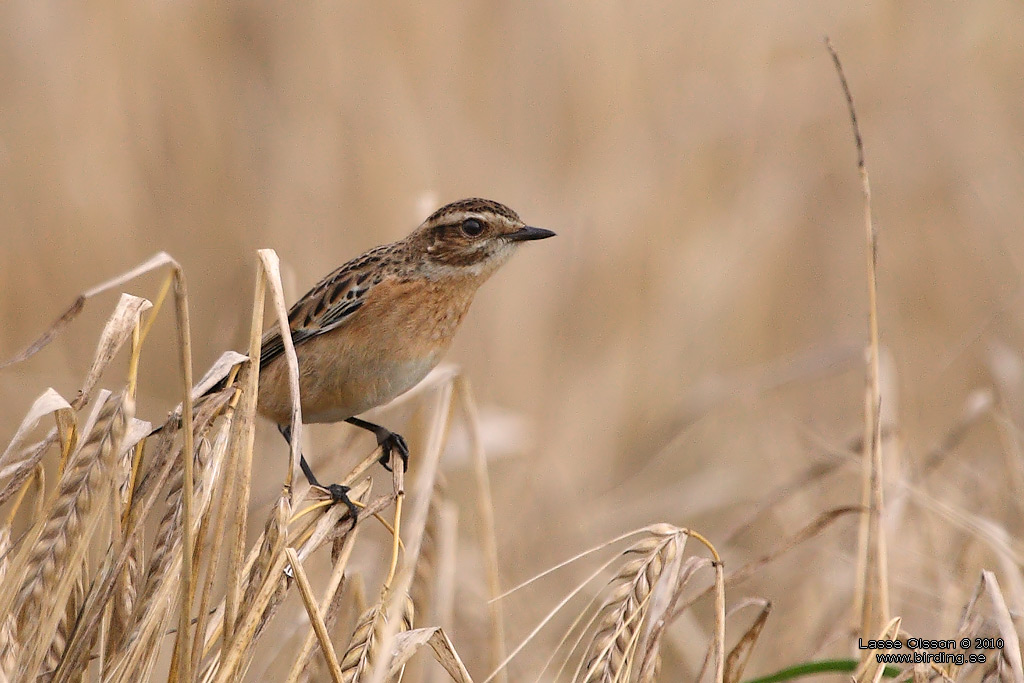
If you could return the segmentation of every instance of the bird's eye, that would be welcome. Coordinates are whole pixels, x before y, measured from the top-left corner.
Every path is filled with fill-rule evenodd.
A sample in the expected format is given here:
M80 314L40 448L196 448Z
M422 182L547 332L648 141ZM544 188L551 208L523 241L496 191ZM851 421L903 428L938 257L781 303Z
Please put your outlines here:
M479 236L483 231L484 227L480 220L472 218L464 220L461 225L461 229L464 234L470 237L474 237Z

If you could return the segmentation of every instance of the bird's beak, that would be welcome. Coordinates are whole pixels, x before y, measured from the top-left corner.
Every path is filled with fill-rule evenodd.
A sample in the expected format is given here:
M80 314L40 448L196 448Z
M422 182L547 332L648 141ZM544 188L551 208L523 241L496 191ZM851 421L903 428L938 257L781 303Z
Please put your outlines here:
M533 227L523 227L515 232L504 235L506 239L513 242L527 241L544 239L555 236L555 232L545 229Z

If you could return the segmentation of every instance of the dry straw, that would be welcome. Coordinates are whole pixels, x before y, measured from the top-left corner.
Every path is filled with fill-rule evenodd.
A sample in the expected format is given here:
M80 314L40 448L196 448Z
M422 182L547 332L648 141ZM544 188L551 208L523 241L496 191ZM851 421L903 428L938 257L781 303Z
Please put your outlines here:
M861 182L866 240L866 268L868 292L868 312L867 377L864 402L865 412L863 444L862 504L867 512L861 518L858 558L858 580L855 602L861 634L873 633L889 619L890 608L889 599L887 546L885 530L881 522L884 506L883 448L881 417L882 413L880 383L880 356L877 293L878 236L872 218L870 182L865 157L863 140L858 122L853 98L838 54L827 37L825 43L838 75L853 129L857 158L857 167Z
M296 356L288 334L283 335L293 404L291 454L286 464L261 454L261 472L282 482L271 503L260 505L252 496L258 369L249 359L259 357L266 298L283 334L288 325L277 256L260 251L247 354L226 353L197 384L192 379L188 292L181 267L165 253L82 294L35 343L0 368L20 362L43 350L93 298L157 270L165 275L154 301L123 294L103 329L89 370L72 401L51 389L40 392L0 459L0 681L167 681L215 683L268 680L356 682L474 680L453 639L456 593L474 581L490 599L468 607L486 621L486 635L471 641L474 661L491 674L475 680L570 680L585 683L633 683L658 680L665 642L703 662L694 679L738 683L773 608L765 598L746 598L726 609L726 590L760 575L768 564L852 514L862 518L854 608L859 636L902 636L900 618L890 618L882 479L881 367L876 306L877 240L871 220L869 184L853 101L832 46L856 137L868 239L869 351L865 413L862 504L828 508L783 537L773 549L728 572L714 545L694 530L665 523L648 525L579 554L505 592L482 428L469 382L455 368L441 367L397 403L413 401L421 408L423 428L410 434L416 447L408 494L400 467L384 491L374 491L369 474L381 452L342 454L358 462L341 479L361 513L354 528L344 506L333 505L326 493L295 485L302 431ZM984 667L908 668L915 680L990 677L1024 683L1013 610L1024 588L1011 580L1007 600L994 573L985 571L965 611L957 637L999 637L1008 644ZM167 297L173 299L182 403L159 430L134 419L138 373L148 334ZM545 618L510 652L506 644L507 600L542 577L606 551L611 555L558 601ZM1024 556L1020 543L997 524L930 495L922 487L904 486L905 497L982 540L1013 578ZM475 505L462 511L441 476L440 461L455 422L470 435ZM735 538L795 489L821 479L840 466L812 466L789 485L767 495L728 539ZM534 672L518 657L558 615L570 623ZM858 681L876 681L887 672L867 652L853 676ZM481 536L471 541L458 537L458 517L473 515ZM471 576L457 556L472 541L482 576ZM685 615L699 637L684 643L668 628ZM126 376L109 377L110 365L120 353L129 356ZM986 408L966 410L963 425L971 425ZM367 525L383 529L384 542L367 533Z
M86 671L103 681L170 680L228 681L245 679L261 637L296 582L312 627L291 666L290 681L308 673L312 642L317 642L330 671L339 676L342 656L333 649L323 616L337 601L356 538L343 508L294 496L291 486L302 420L296 408L291 466L282 472L284 486L255 545L250 546L247 531L257 373L244 356L228 355L196 387L192 386L187 291L180 267L164 254L83 294L36 343L4 365L12 365L41 351L93 297L156 269L170 268L154 308L146 299L124 295L104 329L93 364L78 395L70 403L51 389L42 393L0 458L0 503L7 502L6 522L0 530L0 581L4 618L0 626L0 672L5 680L80 680ZM350 649L362 649L354 678L378 667L384 676L401 669L412 653L424 645L447 652L442 665L470 679L446 635L425 631L398 641L384 619L397 608L404 630L412 628L408 583L414 571L451 412L454 373L446 372L419 392L435 395L427 452L423 460L406 544L393 544L392 561L398 576L370 609L372 630L359 629ZM168 293L173 296L184 390L182 405L159 431L133 421L136 375L149 327ZM261 251L249 352L258 357L265 292L269 287L279 322L287 324L275 254ZM372 452L345 478L363 509L359 529L402 498L400 480L392 492L372 497L367 481L355 481L380 455ZM118 395L101 394L84 425L79 416L111 362L130 341L129 372ZM323 546L336 547L328 588L318 605L302 563ZM30 512L21 503L44 483L44 456L52 451L61 460L53 490ZM39 423L52 414L57 426L35 444L29 439ZM293 396L297 397L294 349L285 349L292 369ZM211 393L207 390L230 375L227 389ZM399 529L398 517L385 527Z
M362 513L354 530L343 506L332 505L321 491L292 489L300 439L294 438L290 467L279 467L282 491L263 516L262 532L254 541L248 532L258 372L245 355L226 353L196 385L191 381L188 297L181 268L168 256L159 254L144 265L87 292L34 344L11 363L40 352L92 297L154 270L169 269L154 302L124 294L103 331L93 365L73 402L51 390L43 391L0 458L0 499L7 511L0 535L0 680L110 681L158 680L220 682L262 679L271 658L286 682L307 681L319 669L329 680L382 682L403 678L473 680L450 637L457 585L457 506L444 495L439 466L453 419L465 425L472 446L485 584L492 600L479 606L488 613L489 632L483 656L498 677L507 675L500 571L487 464L476 406L468 382L453 368L441 368L401 401L418 400L426 418L407 497L400 467L388 491L374 495L366 475L381 453L367 453L343 479ZM692 533L663 525L649 528L610 583L611 597L592 626L580 680L616 680L610 672L630 668L647 681L656 675L663 632L696 565L682 561L683 546ZM183 380L182 403L158 430L133 419L139 361L154 319L167 297L173 298ZM340 614L352 558L362 545L371 554L383 552L385 572L378 597L360 616ZM280 324L288 324L275 254L260 252L248 356L258 357L266 291ZM118 392L94 392L113 360L126 349L129 370ZM305 635L287 651L263 636L301 618ZM394 539L384 548L357 541L364 526L377 520ZM718 617L712 659L722 681L724 612ZM322 586L306 565L326 553L331 565ZM301 598L301 613L281 617L289 592ZM34 444L30 437L50 415L57 425ZM51 491L44 491L50 453L58 457ZM294 399L298 391L294 349L287 346ZM438 664L410 666L413 655L423 649ZM723 576L720 563L714 565L721 605ZM417 610L436 623L417 625L412 617ZM301 431L301 414L295 409L293 435ZM353 626L345 635L336 630L346 621ZM82 410L92 403L92 413L83 421Z

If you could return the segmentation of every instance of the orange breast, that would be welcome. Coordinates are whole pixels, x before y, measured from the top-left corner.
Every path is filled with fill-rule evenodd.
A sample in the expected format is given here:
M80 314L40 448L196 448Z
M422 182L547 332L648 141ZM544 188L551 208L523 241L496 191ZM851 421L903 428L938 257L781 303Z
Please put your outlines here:
M438 282L420 279L405 282L386 280L369 290L365 304L339 328L307 340L295 347L299 365L303 418L304 422L336 422L361 413L391 400L414 386L441 360L469 306L476 289L471 283ZM266 417L282 425L291 419L286 360L281 356L261 370L258 410Z

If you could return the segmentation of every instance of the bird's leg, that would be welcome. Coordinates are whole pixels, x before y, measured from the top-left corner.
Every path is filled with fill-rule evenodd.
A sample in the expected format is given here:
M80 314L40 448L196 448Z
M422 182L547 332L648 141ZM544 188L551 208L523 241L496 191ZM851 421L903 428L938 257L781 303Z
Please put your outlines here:
M353 527L355 526L358 516L358 509L348 496L349 487L339 484L332 484L328 486L323 486L314 475L311 468L300 451L300 467L310 485L327 491L334 502L340 502L346 505ZM291 445L291 425L278 425L278 430L289 445Z
M354 417L350 417L344 421L371 432L376 436L378 445L382 448L382 454L378 461L389 471L391 471L390 460L393 451L397 452L402 461L404 472L408 469L409 450L405 440L402 436L376 424Z

